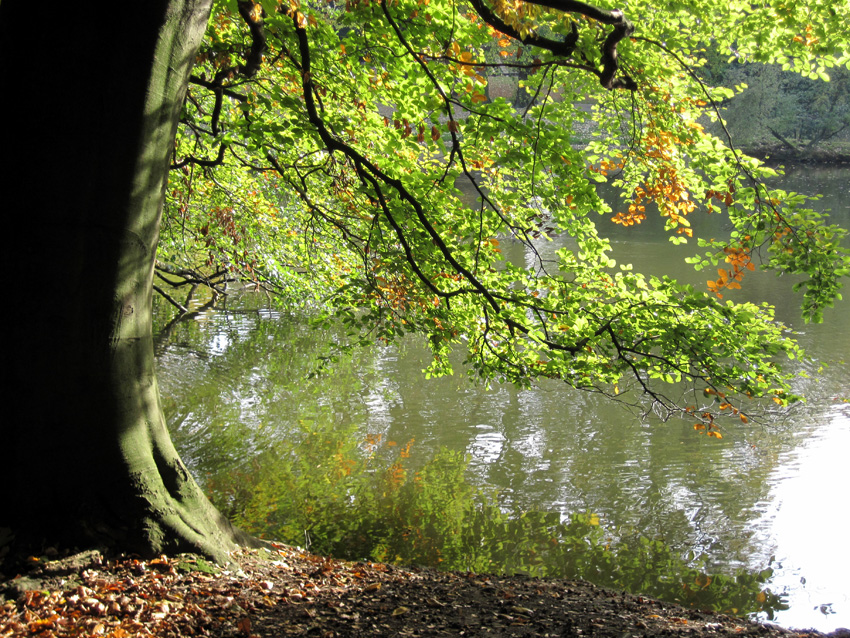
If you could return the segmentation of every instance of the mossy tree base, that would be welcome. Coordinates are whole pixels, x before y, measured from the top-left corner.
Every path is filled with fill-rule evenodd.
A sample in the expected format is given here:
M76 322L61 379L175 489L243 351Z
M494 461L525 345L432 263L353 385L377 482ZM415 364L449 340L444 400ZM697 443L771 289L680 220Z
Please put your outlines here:
M219 560L249 538L231 527L203 495L172 446L161 411L155 375L151 330L151 283L169 160L189 73L209 15L211 0L160 0L95 8L76 3L51 4L6 0L0 6L0 58L17 67L14 96L7 94L0 109L8 126L3 145L4 169L0 176L7 241L3 272L18 284L9 293L17 311L4 351L4 393L7 405L0 432L0 483L4 492L0 526L12 529L19 544L71 547L105 546L146 555L191 550ZM67 50L63 43L72 39L75 45Z

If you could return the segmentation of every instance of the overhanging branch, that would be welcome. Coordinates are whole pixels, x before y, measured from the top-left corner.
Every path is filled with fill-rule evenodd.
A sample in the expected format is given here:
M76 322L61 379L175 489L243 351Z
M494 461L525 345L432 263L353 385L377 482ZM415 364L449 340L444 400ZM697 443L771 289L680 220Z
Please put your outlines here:
M627 19L621 10L607 10L575 0L525 0L529 3L563 12L581 15L613 27L605 39L600 49L602 66L601 70L590 68L586 69L599 77L600 84L607 89L616 89L637 90L637 83L628 75L620 72L617 47L620 42L631 35L635 28L632 22ZM571 34L562 41L554 40L530 34L524 36L511 26L486 4L484 0L471 0L472 5L478 15L490 26L524 44L539 47L565 58L571 57L575 50L578 39L578 27L573 22Z

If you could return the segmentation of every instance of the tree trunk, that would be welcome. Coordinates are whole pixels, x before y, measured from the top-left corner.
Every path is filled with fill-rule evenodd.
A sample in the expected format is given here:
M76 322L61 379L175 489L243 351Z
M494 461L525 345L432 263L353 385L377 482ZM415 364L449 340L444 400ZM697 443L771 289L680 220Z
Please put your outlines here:
M7 407L0 426L1 527L9 527L23 545L106 546L147 555L168 551L199 551L219 560L247 537L232 528L203 495L173 448L162 414L155 373L151 331L152 275L169 160L188 76L209 16L211 0L152 0L104 4L3 0L0 4L0 60L4 60L0 181L7 302L19 316L7 325L3 385Z

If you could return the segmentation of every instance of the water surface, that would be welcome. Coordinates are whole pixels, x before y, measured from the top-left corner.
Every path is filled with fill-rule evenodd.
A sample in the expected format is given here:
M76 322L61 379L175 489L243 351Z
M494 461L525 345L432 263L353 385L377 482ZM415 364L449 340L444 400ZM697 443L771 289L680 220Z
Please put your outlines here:
M271 309L241 309L207 312L174 327L159 343L160 382L169 422L180 451L200 479L234 463L234 454L249 455L267 442L294 432L300 419L330 419L339 424L358 423L363 431L404 443L415 438L413 450L423 457L443 446L469 453L474 481L497 488L504 503L566 512L591 511L610 527L638 529L685 552L709 553L715 569L729 571L738 566L776 569L770 588L787 593L791 608L777 616L781 625L829 630L850 625L849 587L850 555L845 539L850 520L846 459L850 449L850 374L850 325L847 301L827 312L825 325L804 325L787 280L766 273L749 276L739 297L776 304L778 317L796 331L812 360L797 364L797 390L809 396L809 403L766 425L741 425L725 431L722 441L695 434L689 422L660 423L640 418L600 396L579 392L553 381L523 391L507 384L486 388L470 383L462 372L447 378L426 380L421 373L431 357L414 339L361 352L326 376L308 380L324 344L339 335L310 330L303 321ZM651 220L641 227L625 229L608 224L604 231L613 241L615 258L646 272L682 272L698 286L709 276L688 272L681 260L687 250L671 246L659 232L660 222ZM831 209L836 222L850 228L850 169L806 169L790 173L782 182L786 190L823 191L822 210ZM723 232L721 216L703 222ZM516 245L511 259L524 260L522 246ZM539 246L544 252L555 248L555 243Z

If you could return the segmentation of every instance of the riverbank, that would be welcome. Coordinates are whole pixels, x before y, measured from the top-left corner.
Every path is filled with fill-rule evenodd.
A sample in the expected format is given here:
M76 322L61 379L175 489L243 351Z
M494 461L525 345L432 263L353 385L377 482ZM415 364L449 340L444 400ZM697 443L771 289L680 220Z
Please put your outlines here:
M593 586L587 582L495 576L405 568L376 563L356 563L330 559L276 544L272 550L239 551L229 569L217 569L197 557L187 556L142 561L131 556L109 561L94 551L54 561L30 560L25 573L0 583L0 636L98 636L124 638L131 636L204 636L215 638L302 636L340 637L391 636L443 637L448 636L593 636L601 638L637 638L647 636L756 636L772 638L821 637L817 632L787 630L730 616L708 613ZM840 630L831 636L850 636Z
M800 164L832 165L841 164L850 164L850 142L824 144L809 148L803 145L797 146L792 146L780 144L762 144L739 148L743 153L763 160L771 164L783 163Z

